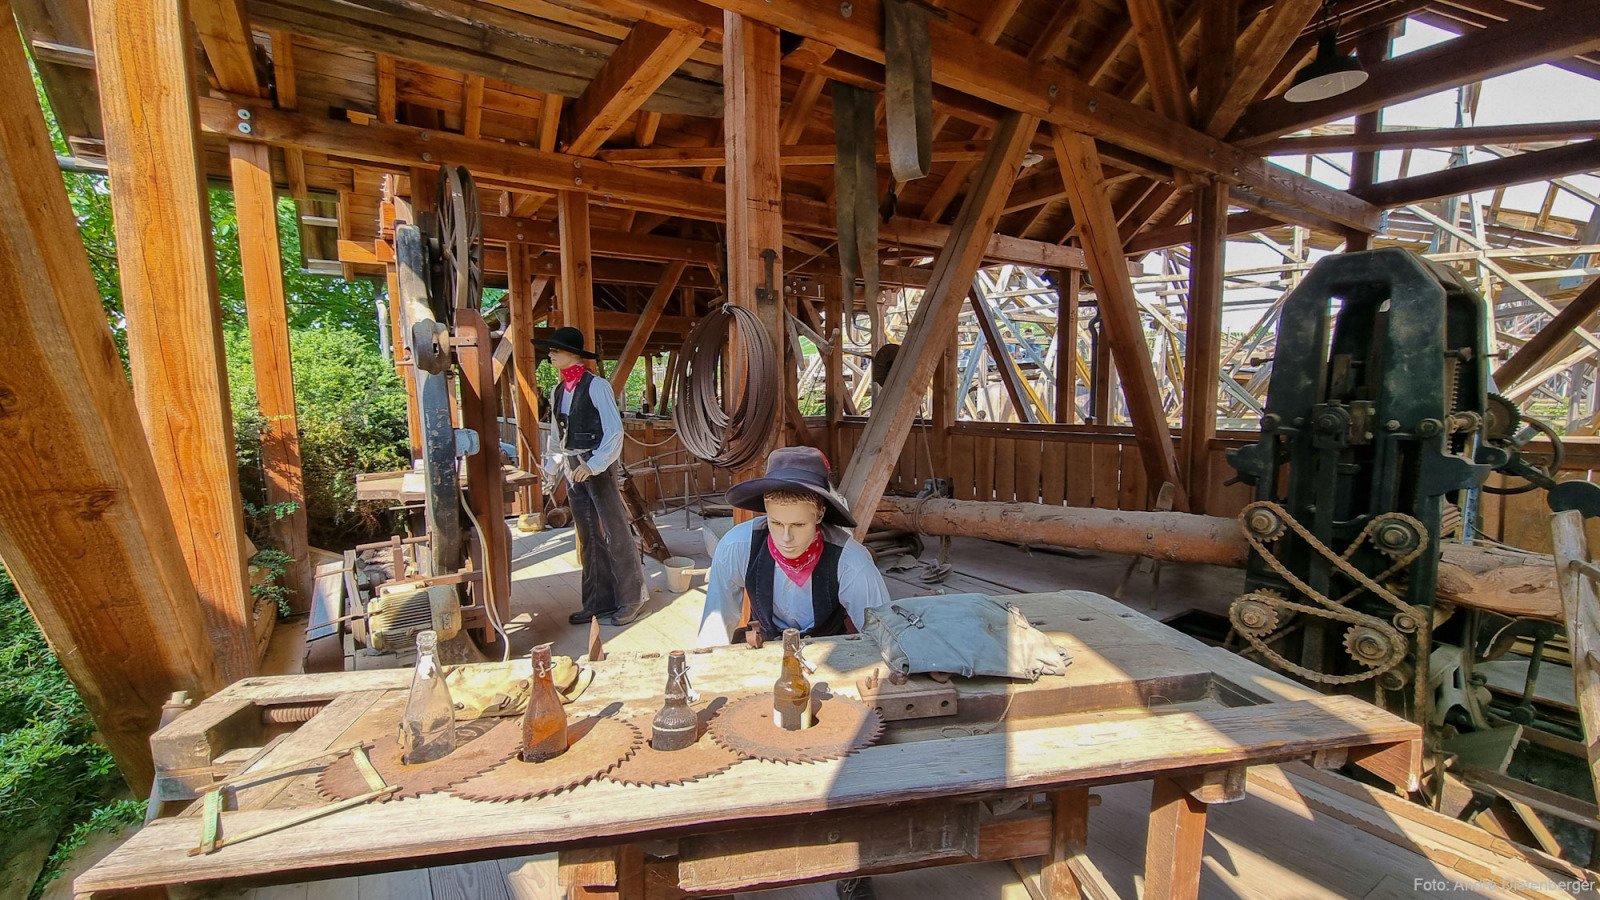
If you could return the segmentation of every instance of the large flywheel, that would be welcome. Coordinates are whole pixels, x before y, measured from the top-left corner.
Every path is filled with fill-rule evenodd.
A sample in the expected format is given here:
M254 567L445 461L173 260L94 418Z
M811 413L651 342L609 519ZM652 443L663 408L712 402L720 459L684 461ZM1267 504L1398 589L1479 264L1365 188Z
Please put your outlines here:
M479 309L482 294L484 248L482 234L482 221L477 191L466 167L441 167L438 172L436 204L439 278L436 282L439 288L434 299L435 311L442 321L453 324L455 309Z

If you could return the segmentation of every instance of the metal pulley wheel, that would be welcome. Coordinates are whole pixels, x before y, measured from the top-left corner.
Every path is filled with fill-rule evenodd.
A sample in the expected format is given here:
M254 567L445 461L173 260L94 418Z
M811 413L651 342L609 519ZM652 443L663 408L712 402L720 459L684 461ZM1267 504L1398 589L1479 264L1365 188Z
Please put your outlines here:
M436 243L434 291L431 299L435 317L442 322L454 324L454 310L464 308L477 309L481 306L484 250L481 213L476 188L466 167L441 167L438 172L435 206L431 221L436 234L430 235Z
M1510 450L1520 456L1520 450L1538 434L1543 434L1551 443L1553 457L1547 466L1535 466L1524 459L1521 464L1543 478L1531 478L1519 485L1502 487L1484 484L1482 490L1486 493L1498 495L1512 495L1526 493L1541 487L1549 488L1554 482L1554 473L1559 472L1564 459L1565 449L1561 437L1550 424L1539 418L1531 416L1521 416L1520 423L1526 426L1517 433L1497 439L1493 436L1496 427L1490 426L1490 443Z

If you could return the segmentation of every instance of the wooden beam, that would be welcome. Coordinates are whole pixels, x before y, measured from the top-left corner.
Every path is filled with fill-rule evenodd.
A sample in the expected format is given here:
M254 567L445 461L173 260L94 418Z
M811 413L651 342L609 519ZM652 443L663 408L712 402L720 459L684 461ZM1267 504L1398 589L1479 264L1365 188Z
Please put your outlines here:
M1186 124L1193 120L1194 111L1189 92L1189 84L1180 59L1172 21L1165 0L1127 0L1129 18L1156 109L1168 118Z
M1505 146L1600 138L1600 119L1546 123L1387 131L1286 137L1262 145L1258 148L1272 156L1370 151L1411 148L1436 148L1440 149L1486 145Z
M1101 182L1101 165L1092 138L1058 127L1052 130L1059 164L1089 262L1100 311L1102 341L1108 342L1117 370L1151 488L1170 482L1179 490L1173 507L1181 511L1188 509L1173 444L1127 268L1110 201Z
M934 272L881 393L878 397L839 487L854 509L862 512L858 520L857 537L865 536L872 517L864 511L876 510L931 379L959 318L960 310L982 258L983 247L996 224L1021 162L1038 126L1038 117L1014 113L1006 115L998 126L988 154L982 162L951 231L951 236L934 265Z
M379 123L392 124L397 121L398 103L396 81L396 61L394 57L384 53L376 53L375 58L377 112Z
M617 401L622 400L631 371L650 340L669 300L673 297L687 264L680 261L669 263L638 318L631 334L614 367L610 378Z
M1061 270L1056 273L1057 296L1056 367L1056 408L1055 421L1059 424L1074 424L1078 421L1076 399L1078 376L1079 295L1081 290L1081 273L1075 270Z
M1600 279L1596 279L1574 298L1510 358L1494 371L1495 382L1501 390L1509 389L1529 373L1538 369L1549 360L1558 347L1577 329L1583 326L1600 308Z
M644 149L618 149L601 151L596 156L601 159L646 168L694 168L725 165L726 147L715 145L704 147L659 147ZM836 158L835 144L784 145L780 152L780 163L785 166L800 166L834 165ZM985 141L938 141L931 146L933 162L976 161L982 158ZM878 162L887 162L889 158L887 149L878 148Z
M1207 511L1210 481L1210 441L1215 437L1220 370L1224 262L1226 238L1227 192L1214 183L1202 186L1196 194L1190 264L1190 288L1186 332L1183 395L1183 441L1185 482L1188 488L1190 512L1203 513Z
M780 144L786 147L797 144L802 135L817 101L828 80L821 72L808 71L802 79L784 114L780 129Z
M613 52L594 79L574 103L567 124L566 152L582 156L592 156L701 45L704 39L704 30L667 28L648 22L639 22Z
M208 695L224 684L148 446L136 437L142 428L57 165L22 45L13 32L0 39L0 85L15 101L0 105L0 291L9 299L0 306L0 327L8 337L7 351L0 355L0 416L6 424L0 446L0 559L82 699L124 777L140 797L147 794L153 775L148 739L158 722L161 706L174 690Z
M1239 39L1239 0L1212 0L1201 7L1199 69L1197 74L1194 122L1209 132L1209 126L1221 108L1230 88L1237 80L1237 43Z
M1267 83L1273 72L1321 6L1321 0L1277 0L1242 33L1236 48L1237 60L1234 76L1207 122L1205 129L1208 134L1217 137L1227 134Z
M274 98L279 109L294 110L298 105L297 80L294 58L294 36L288 32L275 30L270 33L272 66L274 71ZM283 153L287 179L291 195L297 200L306 200L309 194L303 150L293 147L283 147Z
M1416 176L1378 183L1359 191L1359 195L1373 204L1385 208L1394 208L1433 199L1463 195L1474 192L1600 170L1600 138L1543 150L1528 152Z
M244 0L192 0L188 5L208 62L219 86L226 91L254 96L263 96L264 92L256 70L255 47Z
M485 84L485 78L480 75L466 75L463 86L463 136L469 138L477 138L481 136L481 128L483 108L482 103Z
M144 250L121 254L119 265L134 393L185 560L198 592L223 677L229 681L250 675L255 669L254 608L246 571L246 546L223 351L204 160L195 119L193 56L179 5L161 0L90 0L116 233L120 247Z
M780 39L777 29L733 12L725 12L723 28L724 78L724 121L739 126L724 129L727 154L726 182L727 288L731 301L754 310L769 334L780 378L788 369L782 262L784 222L779 147L781 103ZM737 481L760 475L766 465L764 457L734 476ZM775 426L769 436L769 448L782 443L783 429ZM780 398L779 409L783 410L787 399ZM773 389L784 390L782 382Z
M1351 91L1314 103L1293 103L1279 96L1255 104L1245 113L1229 138L1251 145L1313 126L1547 62L1560 60L1600 48L1600 16L1594 16L1592 0L1548 0L1542 10L1527 12L1498 27L1484 29L1368 67L1369 79Z
M535 306L543 293L549 289L550 279L533 277L529 264L535 251L526 246L513 246L508 257L508 289L507 300L510 312L510 324L506 338L512 342L512 364L515 375L513 394L513 407L517 423L519 465L526 471L539 471L542 451L538 414L540 403L536 373L539 363L537 351L532 342ZM528 508L535 512L543 510L542 484L535 482L527 488L531 491Z
M562 325L578 328L583 334L586 348L596 349L595 320L588 197L578 191L559 191L558 196L558 218L560 238L560 278L557 300Z
M1095 136L1189 171L1215 175L1231 184L1270 200L1301 208L1348 227L1375 230L1379 211L1354 197L1287 170L1088 84L1057 65L1029 60L987 42L936 16L929 24L934 80L941 85ZM846 51L879 63L884 59L880 0L859 0L845 7L822 0L713 0L712 5L756 18L795 33L829 41Z
M1145 863L1145 896L1167 900L1197 900L1206 827L1207 805L1198 800L1173 778L1163 777L1154 779Z
M258 407L263 420L260 457L268 504L281 508L292 504L292 511L280 516L274 513L268 527L275 547L293 559L284 579L294 612L310 610L315 571L309 554L308 527L283 278L270 159L266 145L230 141L230 173L234 188L241 271L250 335L251 358Z

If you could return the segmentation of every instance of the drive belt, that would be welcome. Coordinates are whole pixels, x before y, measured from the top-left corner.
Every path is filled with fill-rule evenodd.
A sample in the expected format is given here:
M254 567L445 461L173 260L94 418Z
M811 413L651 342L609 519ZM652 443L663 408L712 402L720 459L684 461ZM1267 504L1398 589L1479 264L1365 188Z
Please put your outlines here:
M931 53L928 32L928 8L907 0L886 0L883 5L885 60L885 112L892 175L897 182L904 183L926 176L931 167L932 127Z
M875 124L875 102L871 93L854 86L835 81L832 90L836 143L835 200L842 288L846 321L854 322L856 278L863 278L867 302L876 304L879 291Z

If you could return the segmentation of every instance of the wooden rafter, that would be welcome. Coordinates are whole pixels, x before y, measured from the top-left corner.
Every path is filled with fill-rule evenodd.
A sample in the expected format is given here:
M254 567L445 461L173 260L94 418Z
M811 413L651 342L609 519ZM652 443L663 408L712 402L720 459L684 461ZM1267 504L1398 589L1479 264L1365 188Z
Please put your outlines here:
M1219 137L1228 133L1268 81L1293 44L1320 7L1320 0L1281 0L1271 6L1245 29L1237 44L1235 73L1205 127L1207 133Z
M1548 0L1543 10L1522 15L1499 27L1486 29L1388 60L1380 65L1368 66L1368 81L1350 91L1318 102L1296 104L1279 97L1258 102L1246 112L1229 136L1234 140L1252 144L1278 137L1315 125L1423 96L1443 90L1600 48L1600 16L1594 15L1592 0Z
M226 91L253 96L263 96L263 90L257 71L252 34L244 0L191 0L189 8L208 61L218 84Z
M1165 0L1128 0L1127 6L1134 37L1157 110L1168 118L1186 124L1194 118L1188 83L1179 55L1178 44Z
M560 282L557 299L562 325L578 328L584 335L585 346L595 348L596 316L593 291L594 277L590 247L589 197L577 191L559 191L558 196L558 219L561 245L559 262Z
M669 300L674 296L687 263L680 261L669 263L640 314L627 342L617 360L610 378L616 398L621 402L631 372L653 334Z
M1600 120L1407 130L1379 131L1369 133L1323 134L1282 138L1260 147L1272 155L1337 153L1412 148L1433 148L1442 149L1487 145L1508 146L1600 138Z
M1495 370L1494 375L1499 388L1509 389L1522 380L1525 375L1541 367L1552 358L1553 354L1575 330L1581 327L1600 309L1600 278L1590 283L1580 295L1572 300L1509 359Z
M1478 191L1543 180L1600 169L1600 138L1548 149L1513 155L1487 161L1375 184L1358 192L1366 200L1384 208L1392 208L1443 197L1458 196Z
M615 50L594 79L574 103L565 127L568 135L565 149L574 155L592 156L702 44L705 31L663 27L649 22L640 22Z

